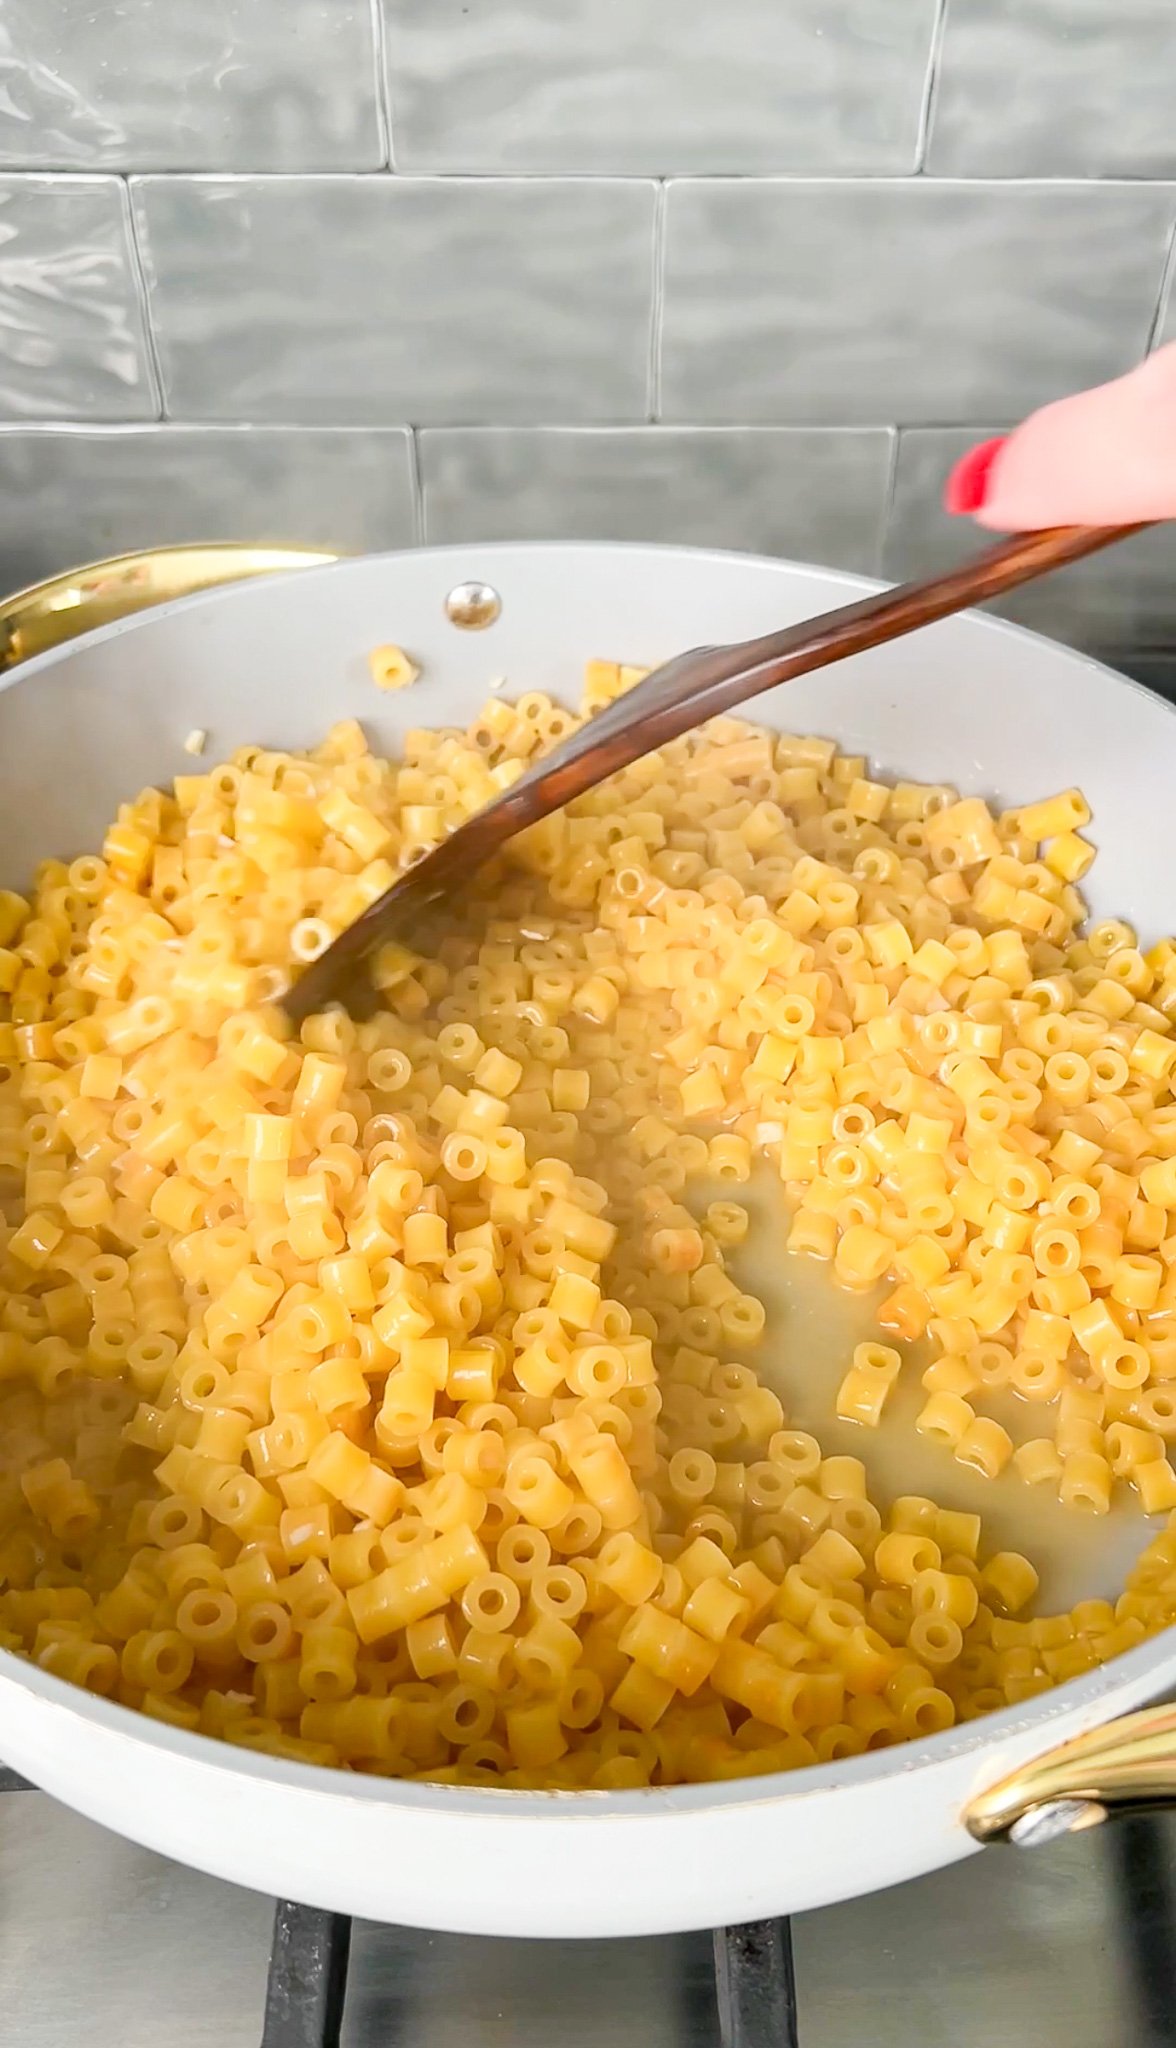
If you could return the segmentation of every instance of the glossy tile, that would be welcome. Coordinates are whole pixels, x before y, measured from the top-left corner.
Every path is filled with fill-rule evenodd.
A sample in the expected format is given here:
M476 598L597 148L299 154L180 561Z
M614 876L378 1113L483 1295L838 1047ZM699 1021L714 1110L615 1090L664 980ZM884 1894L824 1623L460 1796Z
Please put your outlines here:
M1045 399L1119 373L1142 355L1152 323L1176 206L1176 187L1162 184L976 183L914 179L860 181L684 181L669 186L663 354L663 411L671 419L836 423L947 423L1027 410Z
M89 431L0 429L0 583L4 591L101 557L142 547L208 539L314 547L346 552L411 545L415 533L410 437L406 429L366 430L168 427Z
M384 160L372 15L368 0L201 0L198 5L160 7L155 0L120 0L117 6L90 7L59 0L6 0L0 15L0 164L69 167L295 170L377 167Z
M1157 324L1155 342L1157 346L1176 340L1176 242L1170 255Z
M1176 528L1165 526L1122 543L1088 561L1054 573L999 601L993 609L1034 629L1087 650L1112 653L1126 649L1143 652L1176 646ZM895 579L932 572L953 564L984 545L986 537L970 520L951 518L942 509L943 484L952 465L971 444L1002 429L1000 423L966 429L906 431L900 435L895 485L883 555L884 573Z
M539 538L636 540L741 549L817 561L866 572L877 570L893 437L889 433L752 429L679 429L655 427L631 430L435 429L419 436L426 540L443 542Z
M1170 177L1176 174L1176 124L1173 120L1173 80L1176 75L1176 14L1167 0L972 0L948 0L927 166L933 174L1001 177L1038 176Z
M346 422L636 419L646 414L655 185L620 181L372 179L148 179L132 181L169 407L183 418Z
M115 178L0 176L0 418L142 419L155 417L157 405L134 269L124 189Z
M641 173L914 171L936 0L845 0L729 0L725 7L684 9L678 0L562 0L557 11L545 0L383 0L396 163L408 171Z

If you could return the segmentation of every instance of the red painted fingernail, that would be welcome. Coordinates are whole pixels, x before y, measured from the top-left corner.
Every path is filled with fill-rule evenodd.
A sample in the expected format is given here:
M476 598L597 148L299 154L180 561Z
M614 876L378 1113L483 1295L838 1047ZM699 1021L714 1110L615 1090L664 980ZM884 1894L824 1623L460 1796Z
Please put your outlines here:
M955 516L976 513L985 502L990 476L996 457L1007 441L1008 436L998 436L976 445L955 465L947 480L944 497L947 511Z

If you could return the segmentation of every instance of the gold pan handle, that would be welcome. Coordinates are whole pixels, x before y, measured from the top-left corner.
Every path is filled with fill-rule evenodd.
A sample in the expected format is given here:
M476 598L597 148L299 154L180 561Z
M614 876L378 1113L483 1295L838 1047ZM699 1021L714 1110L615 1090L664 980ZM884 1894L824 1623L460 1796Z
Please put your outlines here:
M970 1834L980 1843L1007 1842L1032 1847L1095 1825L1113 1815L1176 1806L1176 1704L1165 1703L1125 1716L1068 1742L1012 1772L972 1800L962 1816Z
M327 552L221 543L193 543L130 554L86 565L20 591L0 601L0 673L88 631L157 604L233 581L327 564L338 558Z

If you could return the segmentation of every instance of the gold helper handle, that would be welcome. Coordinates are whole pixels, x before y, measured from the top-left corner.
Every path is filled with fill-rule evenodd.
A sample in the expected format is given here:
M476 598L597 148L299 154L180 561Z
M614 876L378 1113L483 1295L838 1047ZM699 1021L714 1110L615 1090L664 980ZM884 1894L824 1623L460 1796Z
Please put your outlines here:
M970 1834L980 1843L1009 1842L1030 1848L1097 1824L1113 1815L1176 1806L1176 1704L1169 1703L1138 1711L1076 1738L1011 1773L968 1803L963 1818Z
M90 563L14 593L0 601L0 673L88 631L158 604L234 581L327 564L339 558L332 553L227 543L192 543L149 550Z

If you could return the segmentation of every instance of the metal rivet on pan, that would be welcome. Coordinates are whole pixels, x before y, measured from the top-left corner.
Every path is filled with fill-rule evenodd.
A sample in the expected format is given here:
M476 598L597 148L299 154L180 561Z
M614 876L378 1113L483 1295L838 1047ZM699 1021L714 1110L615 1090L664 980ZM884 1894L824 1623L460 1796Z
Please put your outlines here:
M479 630L488 627L499 618L502 608L502 600L497 591L486 583L471 581L456 586L445 599L445 613L452 624L465 630Z
M1068 1834L1081 1832L1104 1821L1107 1817L1107 1808L1095 1799L1060 1799L1041 1803L1031 1808L1014 1822L1009 1831L1009 1839L1020 1847L1034 1847L1044 1845Z

